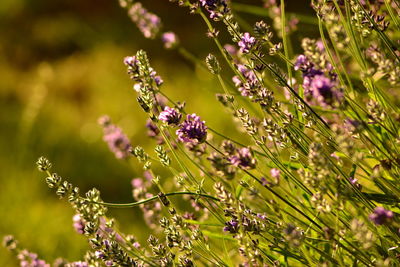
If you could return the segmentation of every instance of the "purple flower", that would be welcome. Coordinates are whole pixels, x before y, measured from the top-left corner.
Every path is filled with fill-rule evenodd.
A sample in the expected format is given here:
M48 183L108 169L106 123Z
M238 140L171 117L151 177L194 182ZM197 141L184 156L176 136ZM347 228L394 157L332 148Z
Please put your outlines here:
M103 140L108 143L110 149L115 155L117 159L127 158L130 154L131 145L129 140L127 136L123 133L122 129L113 124L108 116L104 116L99 119L99 124L103 126L104 135Z
M80 234L84 234L85 223L80 214L77 214L73 216L73 227L75 228L76 232Z
M225 223L225 227L222 229L226 232L229 232L233 234L237 233L239 229L239 224L237 220L233 219Z
M226 0L199 0L199 1L204 8L210 13L210 18L216 20L218 20L227 15L230 11Z
M343 98L343 92L337 88L336 76L330 72L330 64L327 64L327 69L329 69L329 76L325 75L321 70L315 68L314 64L304 55L298 56L294 66L294 70L301 70L303 73L303 86L305 95L310 99L314 100L318 104L322 106L334 106L340 103Z
M50 264L48 264L43 260L39 259L37 254L33 253L30 252L26 250L21 250L17 256L17 257L20 261L20 266L23 267L50 267Z
M164 43L164 47L167 49L171 49L176 47L178 45L179 41L177 35L173 32L164 32L161 38L163 43Z
M168 124L169 125L178 125L180 122L182 115L182 114L175 109L170 107L166 106L162 112L159 115L158 119Z
M181 124L181 128L176 131L179 140L186 143L202 143L206 140L207 134L207 126L206 126L204 121L201 121L200 117L193 113L194 114L188 114L185 121Z
M154 81L158 87L159 86L162 85L164 81L163 80L161 77L162 76L157 75L156 71L152 70L154 71L151 71L150 76Z
M99 259L104 259L105 257L105 255L103 251L97 250L99 251L95 251L95 256Z
M238 76L234 76L232 79L235 85L238 89L242 96L250 97L251 96L251 92L250 92L252 88L258 88L259 82L254 71L241 64L238 64L237 67L238 71L242 74L246 81L244 83Z
M331 105L341 100L343 96L341 92L335 88L336 84L335 82L328 78L323 75L316 75L312 80L309 88L311 91L315 100L323 106L326 106Z
M294 69L297 70L307 71L308 69L312 67L312 64L305 55L299 55L296 60L295 64L294 65Z
M229 162L230 161L232 165L239 167L239 166L246 169L254 169L256 165L257 161L256 160L253 156L253 154L250 148L244 147L239 149L238 149L234 155L229 158Z
M146 127L148 130L147 132L148 136L153 137L157 137L159 134L159 130L157 126L150 120L152 119L148 119L146 123Z
M133 4L129 10L128 13L132 20L143 34L146 38L154 39L157 35L161 28L161 19L156 15L147 11L148 10L144 8L141 3L137 2L138 3Z
M252 38L248 32L247 32L243 34L242 38L238 43L239 48L240 46L240 51L243 53L249 53L252 48L256 42L256 40L253 36Z
M373 213L369 215L369 219L375 223L377 225L382 225L387 223L390 222L394 215L393 212L382 207L376 207Z
M138 66L137 64L138 62L135 56L128 56L126 57L125 57L123 61L125 65L129 66L133 68L137 68Z

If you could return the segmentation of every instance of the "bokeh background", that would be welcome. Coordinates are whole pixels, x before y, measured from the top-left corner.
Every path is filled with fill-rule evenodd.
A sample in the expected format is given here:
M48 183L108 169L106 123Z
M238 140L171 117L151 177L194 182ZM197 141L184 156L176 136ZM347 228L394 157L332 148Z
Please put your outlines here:
M79 187L83 193L94 186L101 190L103 199L109 202L132 202L130 180L143 174L135 160L125 161L117 160L102 140L102 128L96 124L98 117L104 114L110 115L114 122L123 128L132 141L133 146L140 145L151 151L155 144L146 135L146 118L136 102L136 97L122 61L125 56L132 55L141 48L147 51L151 59L151 64L164 79L163 90L176 100L186 101L188 111L201 115L210 126L233 136L231 121L215 99L215 93L221 90L211 75L183 58L175 51L166 51L159 41L145 40L116 0L83 1L79 0L1 0L0 5L0 226L0 235L13 234L20 242L21 246L37 253L49 263L59 256L72 261L81 259L88 247L84 237L76 234L72 226L73 211L65 200L59 200L44 182L44 175L36 170L35 162L42 154L53 162L53 170ZM199 16L188 15L188 10L163 0L145 0L144 5L162 18L165 30L173 30L178 34L183 45L201 60L214 48L213 43L205 37L206 29ZM111 215L119 220L123 232L132 233L143 243L150 231L144 225L140 209L110 210ZM5 249L0 246L0 266L17 266L17 260ZM297 12L312 12L307 1L287 1L288 9ZM302 35L313 35L316 28L306 23ZM243 15L251 23L260 17L250 18ZM262 6L260 1L244 1ZM291 39L296 40L302 39L300 34Z

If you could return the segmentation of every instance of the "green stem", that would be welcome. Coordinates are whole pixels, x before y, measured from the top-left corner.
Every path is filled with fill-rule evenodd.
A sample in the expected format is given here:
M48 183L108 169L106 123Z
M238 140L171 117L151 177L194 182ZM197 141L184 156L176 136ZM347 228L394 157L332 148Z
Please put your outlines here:
M131 203L113 203L99 202L87 201L87 203L88 203L96 204L108 207L121 208L129 208L133 207L153 201L158 199L158 196L154 196L143 200ZM181 191L183 192L172 192L163 194L166 196L185 195L194 195L214 200L215 201L219 201L219 199L210 195L200 193L185 191Z

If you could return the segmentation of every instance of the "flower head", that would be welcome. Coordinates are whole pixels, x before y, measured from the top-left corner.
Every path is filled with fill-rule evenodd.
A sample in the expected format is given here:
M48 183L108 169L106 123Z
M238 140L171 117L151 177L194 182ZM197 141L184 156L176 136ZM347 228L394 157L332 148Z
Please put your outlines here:
M380 225L388 223L393 217L394 216L393 212L382 207L376 207L373 213L369 215L369 219L375 223L376 225Z
M334 104L341 100L343 96L342 92L338 90L335 88L336 84L335 82L328 78L323 75L317 75L312 79L309 90L310 89L315 100L323 106L333 105Z
M110 149L115 155L117 159L126 158L130 155L131 144L127 136L123 133L122 129L113 124L108 116L104 116L99 119L99 124L103 126L104 135L103 140L108 143Z
M43 260L39 259L37 254L30 252L29 251L24 249L25 250L20 251L17 257L20 261L20 266L27 267L50 267L50 264L48 264Z
M181 124L181 128L176 131L179 140L186 143L202 143L206 140L207 134L207 126L206 126L204 121L201 121L200 117L195 114L188 114L185 121Z
M162 25L161 24L161 19L156 15L147 11L148 10L144 8L141 3L137 2L138 3L133 4L129 10L128 13L132 20L143 34L146 38L154 39L156 37L160 30Z
M162 112L160 113L158 119L168 124L169 125L178 125L180 122L182 115L182 114L175 109L170 107L166 106Z
M253 37L247 32L245 33L244 33L240 41L238 43L239 48L240 46L240 51L243 53L249 53L252 48L255 44L256 43L256 39Z
M80 214L75 214L73 217L73 226L77 233L82 234L84 234L85 223Z
M337 87L337 83L336 76L330 72L326 74L321 70L316 68L315 64L313 64L307 56L303 55L299 55L295 63L294 68L296 70L301 70L303 73L303 84L304 92L307 97L315 102L320 105L325 107L330 106L336 106L340 103L343 98L343 94L341 90Z
M239 222L237 220L233 219L225 223L225 227L222 229L226 232L229 232L233 234L236 233L238 233L239 227Z
M254 169L256 165L257 161L256 160L253 156L253 154L250 148L244 147L239 149L238 149L235 154L230 157L229 159L232 165L239 167L239 166L246 169Z
M199 0L200 4L210 13L210 18L216 20L218 20L227 15L230 11L229 7L228 6L227 0Z

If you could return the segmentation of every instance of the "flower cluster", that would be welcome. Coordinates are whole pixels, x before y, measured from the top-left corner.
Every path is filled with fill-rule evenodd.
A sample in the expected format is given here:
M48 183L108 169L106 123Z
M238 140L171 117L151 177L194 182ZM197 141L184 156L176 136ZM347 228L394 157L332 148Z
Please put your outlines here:
M256 42L256 39L253 37L247 32L245 33L244 33L241 39L238 43L239 48L242 53L249 53L254 46Z
M314 61L310 58L322 58L319 55L324 53L324 49L321 42L314 42L305 41L308 51L307 50L309 56L303 55L298 56L294 66L294 70L301 70L303 74L303 84L304 92L310 102L326 107L335 107L341 104L344 96L338 85L338 82L335 75L332 71L332 67L328 61ZM313 48L309 46L315 46Z
M245 80L245 82L243 82L239 76L234 76L232 79L235 85L238 89L242 96L251 97L253 96L256 90L260 88L260 85L255 73L242 64L238 64L237 67L238 70L241 74Z
M176 132L177 135L179 140L185 143L202 143L206 140L207 136L207 127L205 124L205 122L200 119L200 117L195 114L188 114L186 118L182 124L181 124L179 129Z
M256 166L257 161L256 160L253 155L253 153L251 149L246 147L242 147L244 148L237 149L235 153L229 157L229 159L232 165L246 169L254 169Z
M115 125L111 123L111 119L107 116L102 116L104 117L99 118L99 124L103 127L104 135L103 140L108 144L109 148L115 155L119 159L123 159L127 158L130 154L131 144L128 137L123 133L122 129Z
M166 106L164 109L164 111L160 112L158 119L168 124L169 125L177 125L179 124L182 117L182 115L180 112L173 108Z
M148 75L154 83L158 86L162 85L163 81L161 77L150 67L149 66L148 70L142 68L142 70L141 71L140 64L141 64L137 58L137 56L129 56L124 58L124 63L128 68L128 74L130 75L131 79L137 82L134 86L135 91L140 92L141 90L145 85L143 81L144 79L144 75L146 75L147 74L143 72L148 72Z
M385 224L389 222L393 219L394 215L393 212L382 207L379 207L375 208L373 213L369 215L370 220L374 222L375 224L380 225Z
M200 4L210 13L210 18L215 20L219 20L221 19L230 13L230 9L228 6L228 1L226 0L199 0Z
M147 11L148 10L144 8L140 2L137 2L132 5L128 11L129 16L146 38L154 39L156 37L160 30L162 25L161 23L161 19L156 15Z

